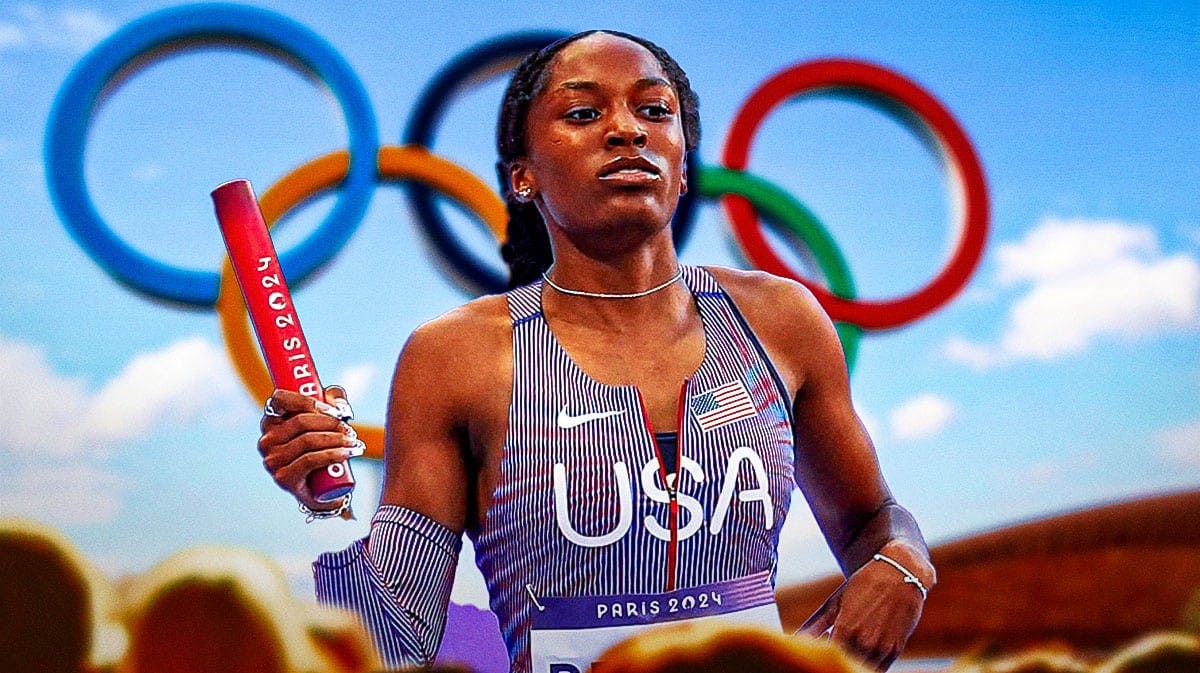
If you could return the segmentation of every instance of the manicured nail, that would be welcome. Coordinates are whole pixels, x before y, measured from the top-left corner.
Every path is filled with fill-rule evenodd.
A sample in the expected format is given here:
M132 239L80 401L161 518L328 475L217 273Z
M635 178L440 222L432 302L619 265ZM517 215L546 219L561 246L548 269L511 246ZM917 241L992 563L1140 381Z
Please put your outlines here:
M350 404L343 398L337 398L334 403L340 418L345 421L353 420L354 416L353 410Z
M355 440L355 446L346 451L346 457L347 459L364 455L366 450L365 444L359 440Z
M315 401L315 407L318 412L340 419L339 410L335 407L327 403L317 400L319 401Z

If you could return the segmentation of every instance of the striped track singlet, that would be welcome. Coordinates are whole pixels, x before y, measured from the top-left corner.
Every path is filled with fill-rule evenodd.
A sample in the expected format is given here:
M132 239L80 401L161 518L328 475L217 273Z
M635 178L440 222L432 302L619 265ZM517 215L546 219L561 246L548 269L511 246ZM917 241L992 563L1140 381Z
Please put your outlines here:
M705 353L698 369L682 387L678 444L680 475L665 479L639 391L633 386L609 386L593 380L577 366L551 332L541 310L542 281L509 292L514 341L514 369L512 399L499 481L483 524L472 535L478 564L487 585L515 671L529 671L529 629L534 600L540 596L595 596L654 593L709 584L770 570L773 586L778 540L794 487L793 431L788 400L778 376L750 329L714 278L700 267L685 267L683 279L695 297L705 336Z

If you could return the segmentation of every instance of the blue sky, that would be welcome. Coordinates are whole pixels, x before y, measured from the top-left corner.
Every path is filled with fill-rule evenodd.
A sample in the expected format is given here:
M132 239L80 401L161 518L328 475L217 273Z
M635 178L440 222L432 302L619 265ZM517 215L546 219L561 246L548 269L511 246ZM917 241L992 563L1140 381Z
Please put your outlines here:
M1200 22L1194 5L1101 3L761 3L731 10L714 3L672 3L668 12L632 3L459 3L455 6L257 2L310 28L340 52L364 83L384 143L398 143L415 100L434 73L463 49L514 29L610 27L647 36L667 48L687 70L702 100L702 162L716 165L735 110L759 82L787 65L837 55L874 62L912 78L948 106L971 138L987 172L994 216L985 257L963 293L924 321L864 337L853 381L855 400L874 437L888 482L935 543L1037 515L1143 494L1200 487L1200 191ZM0 197L5 217L0 223L0 372L5 375L9 428L0 435L0 513L33 517L59 527L104 569L114 574L145 569L183 546L214 542L260 550L279 560L300 585L311 557L361 536L378 489L378 467L359 462L360 522L305 525L290 500L262 471L254 448L258 408L231 375L214 312L157 302L112 280L68 235L48 195L42 148L51 102L73 65L113 30L169 4L141 2L0 3ZM206 48L152 63L112 91L93 116L86 153L87 188L110 227L145 254L191 269L215 269L223 253L207 193L224 180L246 176L262 192L283 174L316 155L346 147L345 122L325 88L278 61L241 51ZM846 255L861 295L880 299L916 290L941 268L954 233L948 189L937 158L894 118L854 101L816 96L782 106L769 117L755 143L750 170L790 191L818 215ZM324 381L347 383L362 421L381 421L387 381L399 347L413 327L470 298L433 263L399 189L379 187L355 236L324 272L293 288ZM466 93L442 120L435 150L492 182L494 116L501 86L498 79ZM800 502L785 530L781 582L799 581L834 567ZM738 264L723 211L708 202L682 255L688 263ZM323 196L296 213L277 233L282 248L312 232L333 201ZM452 212L458 232L482 255L500 262L472 219ZM462 602L483 603L481 583L468 567L454 596Z

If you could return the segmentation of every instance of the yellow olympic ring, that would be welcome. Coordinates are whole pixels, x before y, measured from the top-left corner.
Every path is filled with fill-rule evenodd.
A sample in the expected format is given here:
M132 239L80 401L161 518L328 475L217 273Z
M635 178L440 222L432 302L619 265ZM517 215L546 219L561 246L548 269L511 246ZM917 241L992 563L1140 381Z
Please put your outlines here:
M385 146L380 147L377 160L379 178L396 181L410 179L424 183L458 202L483 220L498 240L504 241L508 216L506 206L497 193L470 171L419 146ZM242 383L256 401L267 399L275 389L253 336L244 301L227 255L222 264L218 296L215 306L227 352ZM323 155L291 171L261 195L260 204L265 222L271 228L291 209L322 191L336 187L347 175L350 159L348 151L342 150ZM382 426L355 423L356 432L366 445L366 456L379 459L383 457L384 431Z

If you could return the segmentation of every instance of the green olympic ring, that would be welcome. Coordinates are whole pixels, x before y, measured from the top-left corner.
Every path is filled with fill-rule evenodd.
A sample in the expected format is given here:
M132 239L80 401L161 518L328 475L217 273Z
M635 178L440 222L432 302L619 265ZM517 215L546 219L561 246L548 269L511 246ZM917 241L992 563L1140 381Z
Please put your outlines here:
M792 195L762 178L744 172L717 166L704 165L699 167L698 192L705 197L716 198L726 194L736 194L746 198L779 234L794 242L799 242L810 251L831 292L842 299L855 299L856 289L845 258L829 233L814 214ZM863 328L853 324L841 322L835 325L843 348L848 369L853 369Z

